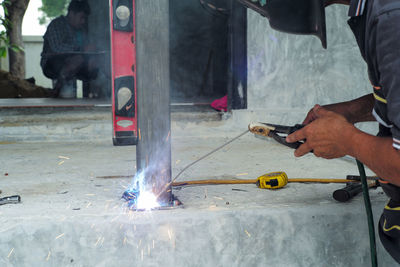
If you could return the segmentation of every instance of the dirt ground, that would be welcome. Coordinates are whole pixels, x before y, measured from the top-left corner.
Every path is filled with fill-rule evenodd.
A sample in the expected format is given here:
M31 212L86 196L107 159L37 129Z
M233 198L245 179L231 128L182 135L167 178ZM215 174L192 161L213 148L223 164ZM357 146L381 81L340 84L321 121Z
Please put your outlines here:
M34 98L51 97L51 90L38 86L26 80L19 79L7 72L0 70L0 98Z

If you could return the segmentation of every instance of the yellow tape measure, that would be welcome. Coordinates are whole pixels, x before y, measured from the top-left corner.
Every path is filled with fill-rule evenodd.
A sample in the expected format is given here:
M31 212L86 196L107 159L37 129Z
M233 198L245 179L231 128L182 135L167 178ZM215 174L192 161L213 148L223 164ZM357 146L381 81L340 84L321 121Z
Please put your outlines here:
M288 177L286 173L284 172L275 172L271 173L268 173L258 177L257 182L258 187L264 189L278 189L284 187L288 182Z

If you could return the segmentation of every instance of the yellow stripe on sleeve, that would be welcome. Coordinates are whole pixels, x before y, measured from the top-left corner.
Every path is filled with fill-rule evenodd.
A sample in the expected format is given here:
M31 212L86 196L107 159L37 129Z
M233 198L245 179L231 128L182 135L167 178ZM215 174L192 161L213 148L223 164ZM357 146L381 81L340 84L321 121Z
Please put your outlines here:
M400 230L400 226L396 225L391 226L393 227L387 228L386 227L386 219L385 219L383 227L383 230L387 232L392 230L395 229Z
M375 99L383 103L387 104L387 100L379 96L375 93L373 94Z

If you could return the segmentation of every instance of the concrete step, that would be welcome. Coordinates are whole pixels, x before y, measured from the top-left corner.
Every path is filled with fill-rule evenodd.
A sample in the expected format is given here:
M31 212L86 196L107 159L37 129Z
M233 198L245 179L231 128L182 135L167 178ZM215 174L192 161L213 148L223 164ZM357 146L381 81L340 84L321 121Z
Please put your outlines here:
M362 196L358 195L348 203L339 203L332 199L332 192L342 186L337 184L290 184L279 190L263 190L254 185L195 186L178 189L174 187L173 192L185 205L181 209L144 212L128 211L120 196L132 182L131 178L102 179L97 176L118 175L134 176L135 170L135 147L114 147L110 140L95 142L39 142L0 145L0 197L19 194L23 203L0 206L0 266L10 267L19 266L171 266L179 267L196 266L254 266L293 267L326 266L359 267L370 266L368 229ZM247 135L185 172L179 180L220 179L251 179L267 172L283 170L292 178L306 177L317 178L342 178L347 174L356 174L357 170L354 161L325 160L309 155L300 159L293 159L293 151L273 142L257 139ZM172 171L174 176L185 166L225 141L227 131L208 130L193 124L186 128L184 135L176 135L172 147ZM387 198L379 188L370 192L376 225ZM398 266L384 250L377 236L378 262L381 267Z
M103 140L112 138L112 119L111 106L105 106L45 107L20 107L4 108L0 109L0 142L43 141L60 141ZM197 123L211 121L220 121L222 117L222 113L217 112L206 106L178 105L173 105L171 108L171 122L193 122Z

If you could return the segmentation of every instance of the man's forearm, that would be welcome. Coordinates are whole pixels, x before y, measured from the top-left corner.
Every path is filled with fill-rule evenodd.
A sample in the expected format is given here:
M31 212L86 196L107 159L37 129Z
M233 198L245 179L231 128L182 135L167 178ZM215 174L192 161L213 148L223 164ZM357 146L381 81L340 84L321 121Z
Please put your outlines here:
M350 101L333 104L327 105L322 106L329 110L339 114L343 116L351 123L363 122L368 121L375 121L375 119L372 115L372 111L374 106L374 99L373 94L369 94Z
M348 154L358 159L365 164L380 177L388 181L389 182L400 186L400 152L393 148L392 144L393 142L392 138L385 138L373 136L365 133L356 129L351 135L351 137L343 140L350 143L347 145L350 149Z

